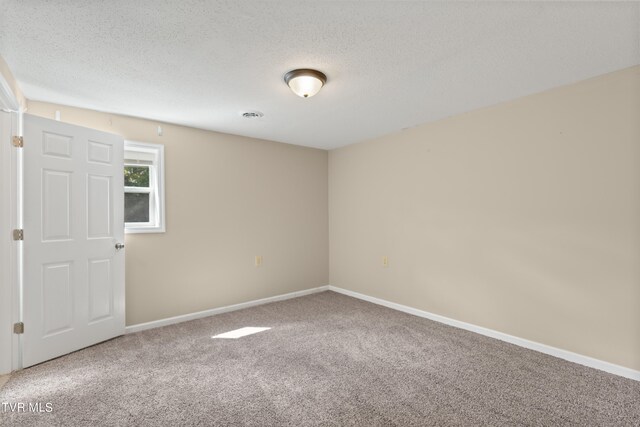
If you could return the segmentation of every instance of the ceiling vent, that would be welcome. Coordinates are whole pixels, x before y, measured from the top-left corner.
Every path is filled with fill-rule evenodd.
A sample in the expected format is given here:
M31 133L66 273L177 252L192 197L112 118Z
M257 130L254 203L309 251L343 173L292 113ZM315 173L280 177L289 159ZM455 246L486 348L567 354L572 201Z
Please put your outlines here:
M264 115L262 112L258 111L248 111L243 113L242 112L242 117L247 118L260 118L264 116Z

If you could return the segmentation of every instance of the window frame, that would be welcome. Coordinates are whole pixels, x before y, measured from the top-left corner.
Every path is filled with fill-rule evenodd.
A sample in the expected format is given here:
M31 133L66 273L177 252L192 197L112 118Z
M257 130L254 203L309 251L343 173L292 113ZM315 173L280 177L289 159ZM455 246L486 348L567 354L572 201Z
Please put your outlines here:
M149 179L149 186L145 187L128 186L124 186L125 197L127 193L132 194L149 194L149 210L148 214L149 220L148 222L125 222L125 227L134 228L144 228L155 227L158 221L157 194L156 196L157 182L157 172L154 165L141 164L124 161L124 167L131 167L144 168L148 169Z
M150 194L149 203L149 222L145 223L133 222L125 223L125 234L146 233L162 233L166 232L165 223L164 158L164 145L160 144L126 140L124 142L124 152L123 175L125 166L145 166L149 168L149 187L124 187L123 198L125 193L146 193ZM151 164L136 163L131 161L127 161L127 152L135 152L148 154L152 154L154 159Z

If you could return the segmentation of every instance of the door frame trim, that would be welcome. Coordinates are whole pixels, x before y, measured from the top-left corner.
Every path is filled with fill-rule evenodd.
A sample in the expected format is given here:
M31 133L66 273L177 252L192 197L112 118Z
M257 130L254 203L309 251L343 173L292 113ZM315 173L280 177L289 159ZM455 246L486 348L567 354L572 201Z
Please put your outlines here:
M0 313L6 313L0 317L0 376L21 368L21 341L20 336L12 333L12 324L21 320L21 278L22 244L12 240L11 233L14 228L21 228L22 224L22 153L11 145L11 135L22 136L22 119L23 111L16 95L11 91L11 87L5 77L0 72L0 109L11 114L9 140L0 139L0 167L0 195L1 205L6 207L4 211L0 213L0 224L2 247L0 251L0 265L6 266L0 274L0 295L6 296L0 299Z
M12 86L2 73L0 71L0 109L18 112L22 111L21 105L18 98L12 89ZM1 56L0 61L2 61Z

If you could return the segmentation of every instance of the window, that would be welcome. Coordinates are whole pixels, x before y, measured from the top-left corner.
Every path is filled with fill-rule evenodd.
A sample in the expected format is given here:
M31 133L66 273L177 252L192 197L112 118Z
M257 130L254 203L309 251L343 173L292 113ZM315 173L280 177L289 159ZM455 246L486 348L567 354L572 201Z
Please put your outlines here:
M159 144L125 141L124 148L124 217L126 233L142 233L165 232L164 209L164 146Z

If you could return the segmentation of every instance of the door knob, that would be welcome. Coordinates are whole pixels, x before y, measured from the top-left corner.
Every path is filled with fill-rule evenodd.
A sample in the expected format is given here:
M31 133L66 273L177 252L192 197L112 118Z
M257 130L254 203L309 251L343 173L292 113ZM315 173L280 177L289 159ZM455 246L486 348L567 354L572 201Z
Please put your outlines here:
M122 243L116 243L115 246L116 250L120 250L124 248L126 246Z

